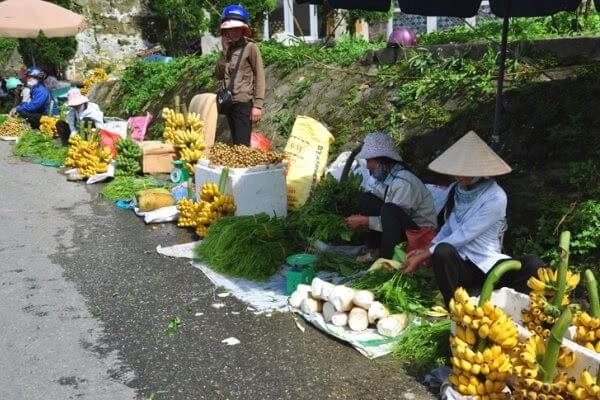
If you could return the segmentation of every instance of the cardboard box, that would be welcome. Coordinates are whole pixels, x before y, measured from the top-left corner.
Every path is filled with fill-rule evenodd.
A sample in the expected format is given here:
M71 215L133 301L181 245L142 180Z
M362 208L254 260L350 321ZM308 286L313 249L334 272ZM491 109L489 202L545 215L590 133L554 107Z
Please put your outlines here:
M143 173L170 173L173 168L172 161L176 159L176 150L174 146L170 144L163 143L159 141L145 141L139 144L143 151L142 168Z

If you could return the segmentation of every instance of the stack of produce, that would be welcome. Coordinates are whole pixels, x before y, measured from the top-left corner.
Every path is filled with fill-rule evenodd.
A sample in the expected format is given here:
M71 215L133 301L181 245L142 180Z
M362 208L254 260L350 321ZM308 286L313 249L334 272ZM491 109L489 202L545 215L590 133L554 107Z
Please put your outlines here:
M116 161L115 176L134 176L141 170L140 159L142 155L142 151L137 143L129 137L128 138L119 140L116 144L118 154L114 161Z
M455 334L450 336L450 345L453 356L451 360L452 372L449 379L453 386L461 395L472 396L477 399L505 399L506 380L511 376L513 368L511 360L510 352L518 343L518 332L516 324L503 310L493 305L490 300L494 285L498 282L503 274L510 270L520 269L521 265L518 261L507 261L497 266L488 274L481 293L478 305L474 304L466 291L462 288L457 289L449 305L451 319L455 322Z
M288 298L291 306L299 309L305 314L322 313L324 321L338 327L348 326L350 330L358 332L366 330L371 325L375 325L379 334L389 337L396 337L407 327L407 314L397 314L391 315L386 307L381 303L375 300L375 295L367 290L358 290L342 285L335 286L318 278L314 278L310 286L306 285L299 285L295 292Z
M41 134L46 137L51 138L56 137L58 134L56 127L56 123L60 120L56 117L48 116L42 116L40 120L40 125L39 129Z
M588 294L590 306L589 312L583 312L575 316L573 323L576 327L576 331L574 339L577 343L595 352L600 353L600 302L596 278L591 270L586 270L585 273Z
M11 137L19 137L29 129L25 122L18 118L8 117L0 124L0 136Z
M567 384L567 390L570 395L576 400L595 399L600 399L600 377L596 376L597 377L592 376L589 371L585 370L581 374L579 382L572 380Z
M84 85L80 92L84 95L86 95L90 92L92 87L97 83L105 81L108 79L108 75L106 71L102 68L94 68L93 73L83 80Z
M197 161L202 158L205 149L204 138L203 122L198 114L194 113L189 113L185 115L169 108L163 108L162 115L165 120L165 128L163 133L163 137L166 143L173 144L179 148L179 159L186 161L186 168L193 173Z
M298 251L299 246L293 240L294 236L283 218L272 218L265 214L259 214L251 216L225 217L212 224L203 240L194 250L196 257L210 265L212 269L223 274L258 281L266 280L278 271L288 255Z
M109 162L112 158L112 154L110 148L105 148L101 149L99 144L97 135L93 134L86 141L79 135L74 135L69 140L70 145L66 161L64 166L77 168L78 172L85 177L90 177L97 174L107 172Z
M549 268L542 268L538 269L538 278L534 277L530 278L527 283L531 291L529 296L530 300L529 308L522 310L522 320L526 328L533 333L541 335L546 339L550 334L550 330L554 323L564 310L570 304L569 294L575 289L579 282L580 278L579 274L568 271L568 253L570 237L570 232L563 232L560 239L561 257L560 267L556 270Z
M265 152L261 150L242 145L237 145L231 146L221 143L217 143L210 149L209 158L211 164L235 168L246 168L260 165L279 164L286 158L283 153L272 151Z
M196 202L190 199L182 199L178 202L177 206L179 213L178 222L178 226L183 227L195 228L197 236L206 237L209 226L225 216L229 216L234 214L236 209L233 196L224 194L228 174L228 170L224 169L220 179L219 187L214 183L205 183L201 188L200 201Z

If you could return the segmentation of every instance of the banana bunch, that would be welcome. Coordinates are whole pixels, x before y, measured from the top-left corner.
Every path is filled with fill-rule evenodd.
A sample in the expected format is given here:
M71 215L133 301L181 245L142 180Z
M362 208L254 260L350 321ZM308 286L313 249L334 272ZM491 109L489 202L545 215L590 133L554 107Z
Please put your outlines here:
M86 95L90 92L91 88L97 83L102 82L108 80L108 75L106 71L102 68L95 68L90 76L84 79L83 83L84 85L81 90L81 94Z
M592 318L587 312L583 312L577 315L576 315L573 322L576 327L576 332L574 338L575 342L595 352L600 353L600 318Z
M130 138L120 139L116 144L118 154L115 159L116 163L115 176L134 176L141 170L140 159L142 155L142 150L136 142Z
M77 168L79 173L86 177L90 177L99 173L107 172L108 164L112 157L112 151L108 148L99 149L98 141L94 140L83 140L80 135L74 135L69 140L70 145L65 163L65 166Z
M204 146L200 145L198 146L186 147L182 147L179 151L179 158L185 161L185 165L188 170L192 173L194 172L196 163L203 157L203 152Z
M455 292L454 297L450 302L449 306L451 319L459 325L472 332L474 336L477 336L497 344L504 349L512 349L518 342L518 332L516 324L512 321L511 317L498 307L493 306L491 302L486 302L482 307L476 306L471 300L466 290L462 288L458 288Z
M198 114L194 113L189 113L186 115L177 112L169 108L163 108L162 115L165 121L165 128L163 133L163 137L166 143L170 143L179 147L179 157L186 162L186 168L193 173L197 161L202 158L205 147L204 139L203 122Z
M201 201L207 202L211 202L219 195L219 191L218 186L216 183L204 183L201 188L200 197Z
M236 208L234 201L233 196L229 195L224 195L220 194L214 198L213 202L211 202L211 210L221 215L234 215Z
M522 319L524 324L531 332L546 338L550 335L550 329L563 310L552 305L558 288L558 273L556 269L548 268L539 268L537 272L538 277L531 277L527 283L531 291L529 295L530 301L529 308L521 311ZM580 280L580 274L567 271L566 279L567 279L565 294L561 301L561 307L567 306L570 302L569 295L577 286Z
M59 119L55 117L47 116L42 116L40 120L40 125L39 130L41 134L45 137L50 138L56 137L58 134L56 127L56 123L57 123Z
M179 201L177 205L177 209L179 213L177 224L180 227L196 227L197 224L196 219L196 215L202 207L202 203L198 203L188 198L184 198Z
M189 199L184 199L180 200L177 206L179 211L178 226L196 228L196 232L198 236L203 237L206 235L209 226L224 216L233 215L236 209L233 196L221 194L218 189L216 183L206 183L202 185L200 192L200 202L195 202Z
M20 137L28 128L23 121L17 118L8 117L0 126L0 136L15 137Z
M591 399L600 399L600 382L597 378L592 376L589 371L585 370L581 374L579 383L575 382L575 380L571 380L567 385L567 389L569 394L576 400Z

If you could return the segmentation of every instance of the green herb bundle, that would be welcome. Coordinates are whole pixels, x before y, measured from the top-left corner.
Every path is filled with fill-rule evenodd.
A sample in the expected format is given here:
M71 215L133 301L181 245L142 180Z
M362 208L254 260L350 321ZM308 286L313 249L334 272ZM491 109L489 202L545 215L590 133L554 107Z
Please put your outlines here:
M115 176L133 176L139 173L141 169L140 163L140 159L142 155L142 150L136 142L130 138L127 138L121 139L116 143L118 154L114 161L116 161Z
M437 367L445 365L450 355L449 339L451 324L450 320L443 320L432 323L426 321L419 325L411 325L401 336L393 350L393 355L412 364L416 369L418 373L426 372Z
M346 226L344 217L359 213L359 199L362 193L361 185L362 175L350 175L345 181L340 182L328 174L321 180L308 200L299 210L290 215L289 219L299 236L304 239L310 241L320 240L335 243L351 241L355 233Z
M317 262L315 266L315 270L322 271L335 272L342 276L347 277L352 275L361 270L367 268L364 263L357 262L355 258L332 253L321 253L317 255Z
M253 216L225 217L211 225L207 235L201 243L195 247L194 253L197 258L208 263L214 270L227 275L258 281L263 281L274 275L285 261L286 257L294 252L295 246L288 226L283 218L272 218L265 214L260 214Z
M17 156L33 159L34 161L47 162L62 165L67 157L68 148L60 146L57 142L50 138L45 137L36 132L26 132L21 136L19 140L13 148L13 153Z
M130 176L122 176L117 177L105 186L102 191L102 195L112 201L133 199L138 192L145 189L154 188L164 186L159 182L151 177L138 178Z
M435 289L433 277L430 273L418 271L412 274L406 274L401 271L391 273L382 269L371 272L354 282L353 287L372 291L380 302L387 306L390 311L402 313L406 312L411 313L423 313L432 306L436 304L438 290Z

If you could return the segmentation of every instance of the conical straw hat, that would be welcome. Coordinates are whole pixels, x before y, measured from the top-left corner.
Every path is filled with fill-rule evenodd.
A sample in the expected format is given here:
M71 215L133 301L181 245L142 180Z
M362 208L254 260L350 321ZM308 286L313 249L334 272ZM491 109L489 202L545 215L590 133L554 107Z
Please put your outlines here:
M492 150L474 131L470 131L433 161L429 164L428 168L432 171L451 176L476 177L485 177L502 175L510 173L512 171L511 167Z

